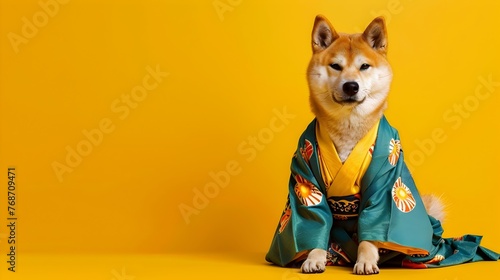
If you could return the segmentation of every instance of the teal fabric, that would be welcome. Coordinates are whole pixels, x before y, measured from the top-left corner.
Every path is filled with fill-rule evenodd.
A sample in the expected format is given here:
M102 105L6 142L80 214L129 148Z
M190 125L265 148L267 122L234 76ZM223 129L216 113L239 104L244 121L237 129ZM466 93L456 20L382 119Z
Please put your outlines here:
M427 214L412 177L404 161L403 151L401 149L397 162L390 162L389 157L390 151L389 142L399 141L398 133L383 116L380 122L371 162L361 182L361 200L359 204L359 219L342 221L333 219L332 210L328 202L327 191L321 175L316 136L316 120L312 121L300 138L297 150L292 159L288 201L273 238L270 249L266 256L266 260L280 266L288 266L300 260L299 253L318 248L326 250L339 247L343 257L349 259L352 265L356 260L357 242L365 240L396 243L402 246L423 249L430 253L425 256L407 256L390 252L386 255L381 255L381 261L405 267L418 268L449 266L472 261L491 260L498 260L499 254L480 246L481 237L468 235L458 238L442 238L443 231L440 222ZM305 180L322 194L321 201L306 206L294 190L298 180ZM413 203L397 206L393 191L397 182L402 183L411 193ZM304 151L308 145L313 147L311 152L304 157Z

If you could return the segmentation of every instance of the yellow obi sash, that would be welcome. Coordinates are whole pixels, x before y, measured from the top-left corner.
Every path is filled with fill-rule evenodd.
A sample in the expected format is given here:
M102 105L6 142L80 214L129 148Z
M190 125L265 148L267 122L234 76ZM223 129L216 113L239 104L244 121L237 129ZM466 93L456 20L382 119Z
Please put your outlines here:
M373 151L373 146L376 140L379 125L378 121L366 135L358 142L345 162L341 162L335 147L326 129L319 126L319 121L316 126L316 136L319 148L319 159L322 177L327 189L327 197L334 196L338 197L358 194L360 190L360 183L362 178L371 162L371 155Z

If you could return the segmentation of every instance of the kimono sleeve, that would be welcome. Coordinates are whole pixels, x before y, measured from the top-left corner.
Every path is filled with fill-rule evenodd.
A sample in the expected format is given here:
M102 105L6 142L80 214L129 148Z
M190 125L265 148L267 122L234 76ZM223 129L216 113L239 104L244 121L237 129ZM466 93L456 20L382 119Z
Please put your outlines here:
M410 172L404 160L404 155L397 131L391 127L384 116L381 120L371 163L363 179L361 188L362 198L358 223L358 237L360 241L367 240L377 242L379 247L403 253L407 255L402 262L402 267L419 268L441 267L469 262L485 260L498 260L500 255L495 252L480 246L481 236L467 235L456 238L442 238L443 230L439 221L428 215Z
M377 180L374 184L377 191L371 193L366 206L361 212L358 227L359 237L360 241L367 240L379 242L379 247L401 252L407 254L427 254L432 251L433 247L432 241L433 229L422 201L406 166L401 165Z
M316 149L310 150L308 145L312 145L311 141L302 139L299 143L299 148L292 161L291 171L292 171L289 182L289 191L287 203L275 232L269 252L266 256L266 260L280 266L285 266L289 265L294 261L300 260L306 251L317 248L323 249L327 249L329 241L330 232L332 224L332 215L326 197L326 191L323 186L319 184L318 180L323 180L320 178L316 178L309 163ZM304 153L306 147L308 150Z
M413 179L404 161L404 156L398 134L385 120L381 121L371 164L363 179L362 186L362 200L358 225L359 241L367 240L377 242L379 247L401 252L407 254L428 254L433 248L432 241L433 229L428 216Z

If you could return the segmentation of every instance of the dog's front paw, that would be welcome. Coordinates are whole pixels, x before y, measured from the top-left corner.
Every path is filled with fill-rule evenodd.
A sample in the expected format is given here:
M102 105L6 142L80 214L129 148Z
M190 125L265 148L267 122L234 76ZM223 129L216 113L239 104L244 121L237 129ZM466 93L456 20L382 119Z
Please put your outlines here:
M308 255L307 259L304 262L301 267L301 271L304 273L321 273L325 271L326 257L326 251L321 249L313 249Z
M302 273L321 273L325 271L325 262L323 261L306 259L302 265L301 268Z
M354 268L353 273L360 275L365 275L378 274L380 271L378 267L377 262L371 261L362 262L358 261L355 265Z
M353 273L360 275L378 274L380 271L377 264L379 257L378 253L378 249L375 245L370 242L366 241L362 241L359 246L358 251L358 258L353 270Z

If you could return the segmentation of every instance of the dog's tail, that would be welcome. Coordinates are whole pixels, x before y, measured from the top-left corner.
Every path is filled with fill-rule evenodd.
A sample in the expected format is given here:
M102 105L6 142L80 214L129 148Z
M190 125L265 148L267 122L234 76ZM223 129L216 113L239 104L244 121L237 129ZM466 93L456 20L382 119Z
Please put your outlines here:
M425 194L421 196L421 197L428 214L443 223L443 222L445 218L445 206L440 197L437 196L432 194Z

